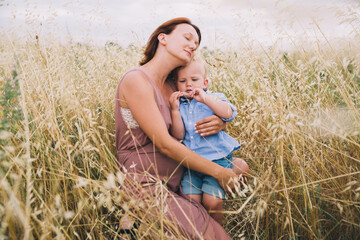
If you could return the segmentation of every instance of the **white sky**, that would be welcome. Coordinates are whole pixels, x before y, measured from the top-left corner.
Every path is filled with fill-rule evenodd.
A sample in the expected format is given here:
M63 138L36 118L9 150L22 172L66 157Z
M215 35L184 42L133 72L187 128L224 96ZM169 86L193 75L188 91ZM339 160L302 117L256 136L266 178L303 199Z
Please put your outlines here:
M239 0L183 0L179 1L159 0L72 0L65 1L58 0L0 0L0 34L15 32L26 37L33 37L37 34L41 38L45 38L48 32L54 33L64 40L82 41L103 44L108 41L113 41L125 46L131 43L143 45L154 29L163 22L174 17L184 16L190 18L202 31L203 40L201 45L212 48L217 47L236 47L243 44L258 43L265 47L271 46L275 44L285 49L291 48L294 41L305 42L318 42L325 41L322 32L329 41L344 43L351 40L354 35L359 34L360 1L356 0ZM340 23L345 17L349 19L353 18L352 26L349 22Z

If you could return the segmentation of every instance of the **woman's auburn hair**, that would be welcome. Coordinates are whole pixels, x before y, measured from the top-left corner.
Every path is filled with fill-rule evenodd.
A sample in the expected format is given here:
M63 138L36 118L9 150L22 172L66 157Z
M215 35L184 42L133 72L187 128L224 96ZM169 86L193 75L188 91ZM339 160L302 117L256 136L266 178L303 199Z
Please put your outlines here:
M153 32L148 41L146 47L144 51L144 56L142 60L140 61L140 65L143 65L151 60L154 56L156 52L158 45L159 41L158 39L158 35L162 33L166 34L170 34L175 28L177 25L182 24L188 24L192 26L196 31L198 35L199 39L199 45L201 41L201 33L199 28L195 25L191 23L190 19L183 17L179 17L181 18L176 18L169 20L162 24Z

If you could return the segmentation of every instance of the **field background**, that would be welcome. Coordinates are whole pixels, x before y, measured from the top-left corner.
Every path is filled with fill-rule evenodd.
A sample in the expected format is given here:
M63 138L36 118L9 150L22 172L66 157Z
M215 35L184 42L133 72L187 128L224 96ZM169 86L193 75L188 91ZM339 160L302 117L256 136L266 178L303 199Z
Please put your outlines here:
M235 155L246 160L252 170L248 185L244 188L238 188L226 201L224 227L234 239L360 239L360 37L358 25L354 24L354 37L345 45L335 45L329 42L305 47L297 42L292 51L285 52L277 48L259 48L245 43L242 48L233 49L203 48L197 52L207 60L212 82L211 90L225 93L238 109L238 117L227 127L227 132L238 140L243 146ZM0 105L0 239L118 239L119 221L125 214L142 223L135 233L139 239L180 239L176 230L163 231L163 218L154 223L154 216L165 208L158 199L144 213L138 200L131 197L131 189L124 187L124 176L118 172L114 143L114 93L119 80L126 71L136 66L142 55L142 46L132 45L124 47L112 42L102 46L75 42L61 43L54 38L43 38L33 34L25 39L10 35L3 35L0 39Z

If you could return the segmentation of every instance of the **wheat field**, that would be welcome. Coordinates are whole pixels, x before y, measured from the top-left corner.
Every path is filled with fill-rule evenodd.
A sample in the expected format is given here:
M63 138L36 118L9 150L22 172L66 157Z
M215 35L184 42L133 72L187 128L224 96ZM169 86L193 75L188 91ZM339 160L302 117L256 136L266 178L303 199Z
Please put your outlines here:
M153 220L164 207L158 199L144 211L141 201L130 196L133 189L124 184L125 175L119 172L115 156L114 97L116 87L122 75L128 70L136 66L142 55L142 49L133 45L124 47L111 43L101 46L43 40L38 36L25 40L2 36L0 40L1 63L0 68L1 105L0 146L0 239L126 239L125 235L119 233L119 221L124 216L129 216L141 224L134 234L139 239L182 239L176 229L164 230L162 219ZM293 51L286 53L275 49L255 49L250 46L227 51L201 49L197 52L204 57L209 65L212 91L224 92L238 108L238 116L227 128L227 132L241 143L242 147L235 156L245 159L251 168L251 176L245 188L237 187L225 202L225 216L224 227L233 239L360 239L360 41L353 41L350 47L336 47L329 44L306 50L299 46Z

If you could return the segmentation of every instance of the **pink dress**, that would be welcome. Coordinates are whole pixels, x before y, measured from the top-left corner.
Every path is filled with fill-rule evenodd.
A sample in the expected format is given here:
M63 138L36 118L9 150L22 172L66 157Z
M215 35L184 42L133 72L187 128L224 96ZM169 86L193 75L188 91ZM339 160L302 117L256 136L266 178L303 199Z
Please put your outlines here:
M154 219L160 219L164 217L171 221L164 221L164 223L171 222L174 226L165 226L168 230L176 228L187 239L202 239L202 234L208 228L213 228L215 234L214 239L231 239L220 225L208 215L207 211L201 204L190 200L187 196L183 194L180 188L180 182L185 168L176 161L169 158L161 153L137 124L133 118L129 109L121 108L118 99L118 89L116 92L115 114L117 158L121 168L134 178L136 182L141 184L141 189L133 189L129 192L142 200L147 197L153 199L159 197L159 188L156 182L162 181L161 186L165 186L168 190L165 199L165 203L166 207L157 211L160 216L153 216ZM141 69L137 68L129 71L140 71L145 75L153 87L157 104L166 124L169 130L172 124L169 105L164 99L156 85L148 75ZM118 87L121 87L121 80Z

